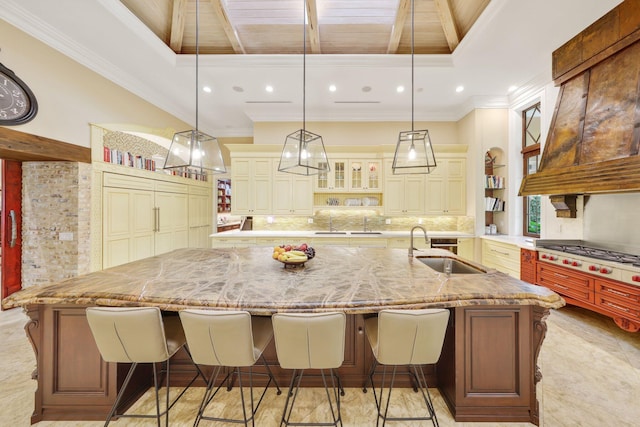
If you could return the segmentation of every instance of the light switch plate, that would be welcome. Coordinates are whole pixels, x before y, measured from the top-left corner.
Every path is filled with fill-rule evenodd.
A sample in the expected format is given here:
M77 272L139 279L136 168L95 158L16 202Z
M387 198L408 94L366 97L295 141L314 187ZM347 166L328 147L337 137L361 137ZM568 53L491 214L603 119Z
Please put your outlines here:
M391 223L391 219L389 218L387 219L385 219L385 223L386 225L390 225Z
M314 221L313 218L308 218L308 224L313 224Z

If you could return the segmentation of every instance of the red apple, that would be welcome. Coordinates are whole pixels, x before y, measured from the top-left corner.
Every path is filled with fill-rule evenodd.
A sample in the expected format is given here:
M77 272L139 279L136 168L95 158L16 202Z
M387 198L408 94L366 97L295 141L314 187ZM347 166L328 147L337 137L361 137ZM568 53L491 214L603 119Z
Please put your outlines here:
M291 245L287 245L284 247L285 251L291 251L292 249Z
M306 251L306 250L308 247L309 246L305 243L304 243L300 245L299 248L300 251Z

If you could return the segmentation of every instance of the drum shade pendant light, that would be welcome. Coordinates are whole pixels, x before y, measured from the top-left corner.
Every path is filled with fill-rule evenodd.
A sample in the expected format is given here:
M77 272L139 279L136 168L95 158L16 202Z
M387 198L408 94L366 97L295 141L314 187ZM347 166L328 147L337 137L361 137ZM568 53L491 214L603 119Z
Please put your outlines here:
M414 130L414 0L411 3L411 131L404 131L400 132L396 147L392 166L393 174L429 174L437 166L428 130Z
M205 176L209 174L224 173L226 172L221 150L217 138L200 131L198 127L199 104L198 99L200 89L198 80L199 68L199 0L196 0L196 51L195 55L196 85L196 92L195 96L196 104L196 108L195 129L179 132L174 134L165 162L164 169L179 169L186 172L194 172L198 175Z
M306 21L307 5L306 0L303 0L303 115L302 128L290 134L286 137L278 169L278 171L283 172L301 175L315 175L329 172L330 168L323 142L322 137L306 130L306 113L305 109L306 105Z

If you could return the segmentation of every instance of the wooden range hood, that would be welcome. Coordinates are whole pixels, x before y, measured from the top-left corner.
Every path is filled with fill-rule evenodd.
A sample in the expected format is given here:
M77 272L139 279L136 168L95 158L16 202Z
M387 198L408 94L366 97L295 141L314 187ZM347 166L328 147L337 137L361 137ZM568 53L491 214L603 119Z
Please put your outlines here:
M561 86L550 129L541 158L538 172L524 178L519 191L519 196L538 195L553 195L554 207L570 205L578 194L618 193L640 191L640 158L639 154L640 134L640 3L636 0L626 0L568 42L552 53L554 83Z

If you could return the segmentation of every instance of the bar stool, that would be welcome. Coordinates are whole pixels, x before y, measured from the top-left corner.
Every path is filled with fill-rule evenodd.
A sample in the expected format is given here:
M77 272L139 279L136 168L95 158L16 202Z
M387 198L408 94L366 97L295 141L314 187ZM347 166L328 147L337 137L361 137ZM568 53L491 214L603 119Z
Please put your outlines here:
M132 364L103 426L107 427L113 417L156 418L158 427L162 416L166 414L166 426L169 426L169 411L197 377L197 374L175 399L170 405L169 391L170 369L169 359L185 344L186 340L178 316L163 318L158 307L88 307L86 311L86 316L95 341L102 358L107 362L124 363ZM135 370L140 363L152 363L156 403L156 415L130 414L116 414L117 408ZM165 362L166 368L160 373L166 373L166 408L160 413L158 374L156 364Z
M194 426L198 425L201 420L220 421L255 425L255 415L272 380L277 388L277 395L282 393L263 355L264 350L274 336L271 321L268 317L251 316L249 312L241 311L197 310L188 309L179 312L186 337L194 362L200 365L214 366L215 368L209 379L205 393L197 414ZM238 378L243 415L243 419L235 419L205 416L204 411L225 382L230 385L234 373ZM267 375L269 379L257 403L254 406L253 375ZM248 374L251 405L251 412L248 417L243 387L241 367L249 368ZM252 367L261 357L268 374L252 373ZM233 368L214 391L214 386L220 373L224 367Z
M288 425L302 426L306 425L323 426L337 426L342 424L340 409L340 394L344 395L340 380L334 370L342 366L344 355L346 318L345 313L277 313L272 316L277 357L281 368L293 370L290 384L280 425ZM319 369L332 417L333 422L313 423L289 422L293 410L305 369ZM330 393L324 369L330 370L331 386Z
M420 365L437 363L441 353L449 317L449 311L445 309L423 309L419 310L382 310L377 317L365 319L365 332L372 349L375 359L370 371L368 380L371 384L378 413L376 427L382 417L384 427L387 421L402 421L431 420L435 427L439 425L425 378ZM429 415L424 417L389 417L388 414L392 391L398 366L406 366L409 372L402 372L411 376L415 382L416 388L420 390ZM378 364L384 365L378 397L373 379ZM387 372L387 365L393 366L386 402L382 401ZM384 412L381 411L384 402ZM362 391L366 391L366 384Z

